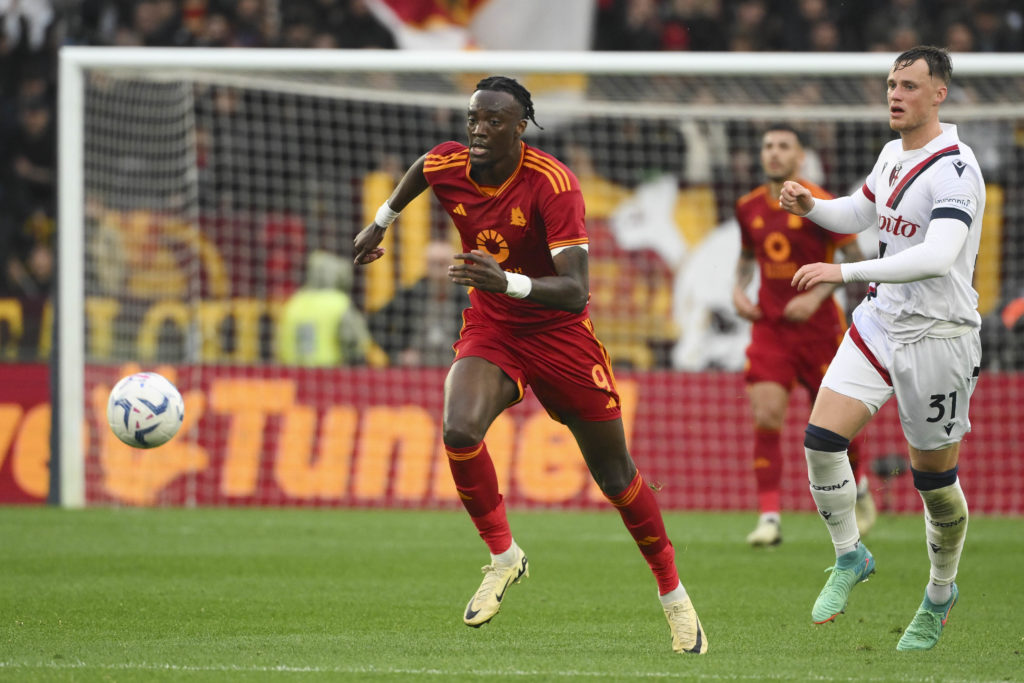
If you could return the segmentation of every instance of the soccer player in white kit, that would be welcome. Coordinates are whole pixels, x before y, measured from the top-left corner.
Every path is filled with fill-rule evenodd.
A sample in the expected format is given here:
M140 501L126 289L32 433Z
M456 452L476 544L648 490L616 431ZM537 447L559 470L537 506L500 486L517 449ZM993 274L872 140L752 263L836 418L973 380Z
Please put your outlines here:
M958 138L955 126L939 122L939 107L946 98L952 67L947 51L922 45L897 56L886 80L890 127L901 136L885 145L863 187L852 195L832 200L814 199L805 187L788 181L779 195L782 207L837 233L854 233L877 223L880 243L878 259L842 264L814 263L799 268L791 282L800 291L824 282L870 281L868 297L853 312L853 322L823 379L804 437L811 493L831 535L838 559L811 612L814 623L828 623L845 610L852 587L875 571L874 557L859 540L855 517L856 484L845 452L850 441L888 399L895 395L910 456L914 484L923 501L930 574L923 602L899 641L896 650L926 650L935 646L959 594L954 582L967 528L968 507L956 474L961 440L970 427L967 410L980 371L980 317L972 277L979 246L985 200L985 185L973 151Z

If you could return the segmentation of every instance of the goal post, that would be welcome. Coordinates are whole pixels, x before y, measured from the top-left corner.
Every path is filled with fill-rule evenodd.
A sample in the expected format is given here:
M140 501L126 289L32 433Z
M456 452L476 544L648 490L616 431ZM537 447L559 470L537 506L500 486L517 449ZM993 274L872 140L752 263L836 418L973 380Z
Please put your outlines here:
M591 249L591 316L617 370L633 454L651 478L666 481L666 507L741 508L752 505L753 480L748 467L751 433L740 373L748 330L731 309L729 295L739 236L730 224L732 204L762 181L756 162L760 128L772 121L787 121L804 131L810 152L806 175L836 194L845 194L866 176L888 131L883 82L895 54L452 52L64 47L60 52L58 258L53 410L60 505L163 505L454 506L458 503L437 460L445 340L453 331L419 321L424 309L444 315L430 300L405 297L428 280L427 246L454 240L448 219L427 194L409 206L388 236L388 256L366 269L347 270L352 238L369 220L410 162L439 142L464 139L464 112L473 84L488 74L514 75L531 90L541 130L530 124L523 139L559 156L578 175L587 204ZM983 315L994 315L1005 298L1024 285L1022 230L1024 54L954 54L953 88L942 114L977 152L991 187L976 280ZM500 479L520 505L583 507L601 502L566 432L528 399L491 428ZM176 440L154 451L132 452L104 430L103 395L118 377L140 368L168 374L186 397L186 422ZM298 364L280 349L285 307L316 269L345 286L360 356L344 351L330 364ZM999 463L1019 446L1003 406L1020 404L1024 391L1012 354L999 348L992 376L971 415L982 455ZM979 480L980 510L1023 512L1020 478L1000 477L1001 465ZM870 456L881 458L904 450L893 410L873 430ZM787 422L785 448L798 449L797 424L806 420L806 398L797 398ZM807 507L798 470L789 467L783 504ZM915 507L906 490L896 493L892 508ZM392 348L398 338L421 349Z

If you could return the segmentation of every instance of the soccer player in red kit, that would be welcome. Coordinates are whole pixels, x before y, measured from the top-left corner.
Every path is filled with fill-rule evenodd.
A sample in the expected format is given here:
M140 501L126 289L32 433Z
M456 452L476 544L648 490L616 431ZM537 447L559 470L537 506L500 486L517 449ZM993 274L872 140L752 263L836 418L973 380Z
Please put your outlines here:
M483 439L490 425L503 410L521 400L528 385L551 415L569 428L595 481L620 515L654 574L676 652L706 653L708 640L677 572L674 555L656 499L639 473L627 449L616 388L608 357L588 318L588 240L584 220L585 206L576 177L562 162L520 140L530 120L536 124L530 93L513 79L496 75L479 81L467 110L468 147L458 142L441 143L412 164L374 220L354 238L355 264L368 264L380 257L385 229L412 200L430 186L461 234L463 253L455 255L448 275L453 282L469 287L471 307L464 312L465 323L455 347L456 355L445 382L443 440L452 475L461 500L492 555L480 587L466 606L464 623L477 628L496 616L508 587L528 574L528 558L513 538L492 461Z
M782 470L781 433L791 391L798 382L809 391L812 402L846 328L845 316L832 294L836 286L825 284L799 293L789 283L800 265L822 261L832 262L835 249L841 249L847 262L863 259L853 235L839 235L827 231L812 222L784 211L777 200L783 182L797 179L805 156L800 134L788 124L773 124L763 132L760 156L767 182L738 200L735 213L741 229L741 252L737 267L733 301L739 315L753 322L745 378L755 427L754 468L760 516L756 527L746 538L752 546L778 545L782 540L780 518L780 486ZM866 485L859 486L857 518L864 536L875 521L875 506ZM746 293L756 266L761 273L757 305L750 300ZM830 198L828 192L804 179L798 180L817 197ZM857 477L858 470L855 446L850 457Z

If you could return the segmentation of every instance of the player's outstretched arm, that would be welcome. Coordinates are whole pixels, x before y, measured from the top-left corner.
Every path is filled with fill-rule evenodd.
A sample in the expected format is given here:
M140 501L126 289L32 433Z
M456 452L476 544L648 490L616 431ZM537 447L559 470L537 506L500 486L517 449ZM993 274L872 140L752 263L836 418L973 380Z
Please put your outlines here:
M836 264L816 263L803 266L794 275L792 285L802 291L822 282L834 283L864 281L902 283L943 276L948 273L968 237L968 225L961 220L948 218L931 220L924 241L901 252L889 256L840 265Z
M385 204L379 209L376 219L358 233L354 240L354 264L359 265L369 264L384 255L384 249L379 246L384 237L387 227L410 202L427 189L429 185L423 173L425 154L410 166Z
M852 234L860 232L875 224L877 216L874 201L869 199L861 190L852 195L833 199L814 198L808 189L792 181L785 181L779 199L781 207L794 214L806 217L827 230L843 234Z
M588 254L582 247L574 246L559 252L553 259L557 275L532 279L519 274L505 272L489 253L479 250L455 255L456 263L449 267L449 277L454 283L486 291L507 294L516 298L525 298L550 308L576 313L583 311L586 305L589 293L588 280Z

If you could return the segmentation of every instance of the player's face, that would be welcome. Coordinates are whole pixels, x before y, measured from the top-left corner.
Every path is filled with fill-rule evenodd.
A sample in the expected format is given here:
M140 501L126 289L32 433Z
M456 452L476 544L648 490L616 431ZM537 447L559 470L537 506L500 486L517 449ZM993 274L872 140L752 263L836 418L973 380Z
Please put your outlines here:
M947 89L941 80L930 75L928 65L922 58L901 69L891 68L887 81L887 100L889 107L891 129L905 135L917 130L938 119L938 106L945 98Z
M764 173L771 182L778 182L795 178L803 161L804 155L803 149L796 135L789 130L767 131L762 138L761 162Z
M518 162L520 151L520 137L526 126L526 120L522 118L522 108L510 93L499 91L476 91L471 97L467 113L467 128L470 162L474 168L487 169L503 161L513 158Z

